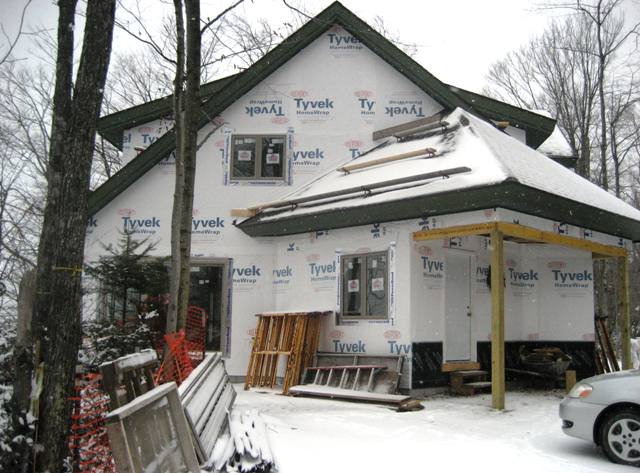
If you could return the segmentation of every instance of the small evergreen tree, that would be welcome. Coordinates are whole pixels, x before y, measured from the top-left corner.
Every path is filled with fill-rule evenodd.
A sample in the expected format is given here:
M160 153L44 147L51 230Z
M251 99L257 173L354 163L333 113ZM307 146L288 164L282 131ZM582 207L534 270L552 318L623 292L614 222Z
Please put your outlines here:
M124 326L127 321L127 314L131 311L137 315L149 312L149 300L142 298L147 294L151 300L161 299L163 294L168 293L168 278L165 258L150 257L157 244L148 242L148 238L141 240L135 240L129 231L124 233L115 247L111 244L103 246L107 254L96 263L87 267L87 274L93 277L100 284L99 295L103 300L110 300L114 302L112 310L108 310L108 319L114 321L117 310L120 316L120 323Z

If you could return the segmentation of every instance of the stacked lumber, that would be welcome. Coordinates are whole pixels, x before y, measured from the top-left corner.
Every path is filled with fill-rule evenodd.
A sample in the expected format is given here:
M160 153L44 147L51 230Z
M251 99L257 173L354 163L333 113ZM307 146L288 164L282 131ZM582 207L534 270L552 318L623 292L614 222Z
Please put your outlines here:
M147 349L140 352L124 356L112 361L103 363L100 368L104 388L110 398L110 409L114 410L155 388L156 384L154 378L154 373L158 364L158 359L155 350Z
M288 394L289 388L298 383L303 369L311 364L314 355L317 349L320 330L320 317L332 311L313 311L311 312L272 312L256 314L258 322L245 382L245 390L255 387L275 387L278 370L278 364L281 357L286 357L287 362L284 377L283 394Z
M203 463L209 459L214 449L214 445L226 426L227 418L236 396L235 391L226 372L221 354L209 352L201 363L179 387L178 392L187 418L193 433L193 439L199 461Z
M270 448L265 422L256 410L239 412L235 411L231 413L229 423L229 432L222 435L216 444L211 458L203 468L212 469L217 472L233 473L238 472L259 472L264 473L276 471L274 459Z

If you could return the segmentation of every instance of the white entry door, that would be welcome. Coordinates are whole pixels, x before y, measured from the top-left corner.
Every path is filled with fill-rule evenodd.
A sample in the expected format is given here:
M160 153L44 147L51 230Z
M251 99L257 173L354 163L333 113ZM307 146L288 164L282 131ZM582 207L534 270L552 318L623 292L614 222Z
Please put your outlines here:
M445 278L445 341L444 345L445 355L445 361L470 360L471 356L471 273L471 256L463 253L457 253L451 252L446 255Z

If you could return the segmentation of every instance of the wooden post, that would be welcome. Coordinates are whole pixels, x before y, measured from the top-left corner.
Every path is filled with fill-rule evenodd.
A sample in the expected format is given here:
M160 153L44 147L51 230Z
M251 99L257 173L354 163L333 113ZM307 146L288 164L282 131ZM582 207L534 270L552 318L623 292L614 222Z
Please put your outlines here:
M565 371L565 388L567 393L571 390L576 383L576 371L574 370L569 370Z
M629 281L629 269L627 256L618 257L618 273L620 282L618 286L620 290L619 298L620 298L619 304L621 316L621 325L620 330L622 354L622 369L633 369L631 354L631 342L630 338L631 334L630 326Z
M502 410L505 408L505 367L504 344L504 269L503 234L495 227L491 232L491 289L492 311L491 339L492 408Z

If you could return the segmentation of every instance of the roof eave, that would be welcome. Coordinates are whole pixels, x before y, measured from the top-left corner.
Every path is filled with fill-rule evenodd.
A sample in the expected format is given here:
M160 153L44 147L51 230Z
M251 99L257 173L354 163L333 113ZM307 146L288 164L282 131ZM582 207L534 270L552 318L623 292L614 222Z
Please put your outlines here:
M299 215L272 220L262 221L260 214L236 225L248 235L254 237L271 237L389 222L479 210L490 208L504 208L621 237L635 241L640 240L640 222L565 198L523 185L514 180L507 180L502 183L459 190L370 205L333 209L310 214Z

